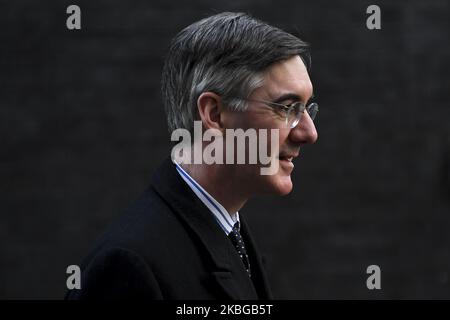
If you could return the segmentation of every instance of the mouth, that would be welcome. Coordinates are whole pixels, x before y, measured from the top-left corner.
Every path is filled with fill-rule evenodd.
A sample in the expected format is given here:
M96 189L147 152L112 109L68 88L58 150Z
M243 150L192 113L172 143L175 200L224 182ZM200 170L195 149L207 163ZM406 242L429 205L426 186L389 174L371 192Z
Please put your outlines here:
M279 159L281 161L285 161L292 162L293 158L294 157L284 157L280 156Z
M281 167L285 172L289 172L290 173L294 169L294 165L293 161L298 155L298 153L289 153L281 152L278 157Z
M284 153L280 153L280 155L278 157L279 160L283 161L283 160L285 161L292 162L294 158L296 158L298 156L298 152L297 154L290 154Z

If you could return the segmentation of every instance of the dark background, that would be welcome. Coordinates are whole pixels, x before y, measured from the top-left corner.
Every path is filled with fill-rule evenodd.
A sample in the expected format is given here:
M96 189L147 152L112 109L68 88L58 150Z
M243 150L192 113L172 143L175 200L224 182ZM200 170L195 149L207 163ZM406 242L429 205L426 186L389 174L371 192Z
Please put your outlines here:
M222 11L243 11L298 35L312 46L312 79L321 109L316 124L320 137L315 145L304 148L294 174L295 189L289 196L254 199L240 212L248 218L258 244L268 257L270 277L276 298L450 298L450 177L449 78L450 72L449 1L289 1L247 0L219 1L1 1L0 3L0 147L0 298L62 298L65 292L66 266L79 263L100 231L146 188L153 170L171 150L159 90L162 61L170 40L179 30L198 19ZM82 30L70 32L66 27L66 7L71 4L80 5L82 14ZM371 31L366 28L366 7L375 3L381 7L382 30ZM382 290L366 289L366 267L372 264L380 265Z

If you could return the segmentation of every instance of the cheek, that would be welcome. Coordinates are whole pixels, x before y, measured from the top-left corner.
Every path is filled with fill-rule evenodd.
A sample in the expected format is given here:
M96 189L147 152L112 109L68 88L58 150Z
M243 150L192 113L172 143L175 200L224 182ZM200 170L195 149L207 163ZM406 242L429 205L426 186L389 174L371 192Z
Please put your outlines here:
M279 143L280 147L287 142L288 138L289 140L290 129L284 129L284 128L279 130Z
M289 131L287 130L282 129L278 128L267 129L267 132L266 143L268 154L278 157L280 151L283 150L283 147L287 142L289 138ZM273 142L272 140L273 137Z
M274 122L271 113L267 112L267 111L263 109L261 110L248 110L244 112L238 114L237 119L234 119L234 124L235 122L237 128L247 129L252 128L257 130L260 129L268 129L275 128L276 122Z

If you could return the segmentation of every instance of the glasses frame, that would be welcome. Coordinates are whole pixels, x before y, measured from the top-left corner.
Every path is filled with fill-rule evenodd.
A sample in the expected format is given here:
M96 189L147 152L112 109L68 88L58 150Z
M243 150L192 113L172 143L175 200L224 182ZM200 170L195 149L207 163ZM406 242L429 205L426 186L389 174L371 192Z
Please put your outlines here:
M301 119L301 117L305 110L306 110L311 119L313 122L319 110L319 107L317 103L313 102L306 105L299 101L284 105L284 104L274 102L260 99L256 99L236 98L238 99L250 102L256 102L265 104L273 108L281 109L286 112L285 119L285 126L291 129L297 126ZM298 112L292 121L291 125L289 120L291 113L296 109L294 108L298 108Z

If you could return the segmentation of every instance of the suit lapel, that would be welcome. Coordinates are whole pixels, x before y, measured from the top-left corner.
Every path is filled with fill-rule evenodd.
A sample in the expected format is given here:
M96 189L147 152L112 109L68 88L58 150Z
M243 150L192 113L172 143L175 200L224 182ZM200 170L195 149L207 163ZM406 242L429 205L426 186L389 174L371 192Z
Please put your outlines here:
M247 224L245 220L243 215L240 215L241 229L241 233L245 243L247 250L250 254L252 275L252 278L260 299L268 300L273 298L272 294L264 267L262 262L263 260L259 253L260 252L255 243L252 237Z
M166 202L183 223L191 230L200 241L205 252L209 256L213 263L214 267L211 271L211 277L223 290L229 299L257 299L258 297L253 284L246 272L242 262L232 244L217 223L209 209L203 204L179 175L175 167L169 157L154 174L152 182L152 187Z

